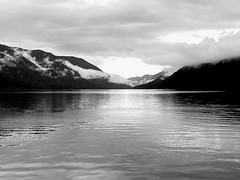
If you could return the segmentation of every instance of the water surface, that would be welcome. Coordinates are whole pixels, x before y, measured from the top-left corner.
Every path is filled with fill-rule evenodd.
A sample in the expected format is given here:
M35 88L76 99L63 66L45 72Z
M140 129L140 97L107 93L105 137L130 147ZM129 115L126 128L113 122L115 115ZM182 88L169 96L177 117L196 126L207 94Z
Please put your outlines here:
M6 93L0 93L0 179L97 179L127 179L212 179L240 179L240 99L238 95L222 92L186 92L151 90L84 90L82 91L40 92Z

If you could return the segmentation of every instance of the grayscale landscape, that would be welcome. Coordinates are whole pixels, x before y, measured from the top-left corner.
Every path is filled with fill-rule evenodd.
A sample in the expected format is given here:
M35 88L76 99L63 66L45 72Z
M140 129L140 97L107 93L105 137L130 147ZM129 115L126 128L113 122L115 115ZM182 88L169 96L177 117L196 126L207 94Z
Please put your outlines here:
M0 41L0 180L76 180L80 179L89 180L160 180L219 180L240 179L240 48L240 17L239 10L240 2L236 0L197 0L65 0L0 0L0 22L1 26Z

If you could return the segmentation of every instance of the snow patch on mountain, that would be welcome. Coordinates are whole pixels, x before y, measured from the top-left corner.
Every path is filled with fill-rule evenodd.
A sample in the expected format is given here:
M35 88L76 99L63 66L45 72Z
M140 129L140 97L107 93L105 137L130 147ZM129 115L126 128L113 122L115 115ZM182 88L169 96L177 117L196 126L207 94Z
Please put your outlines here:
M0 66L2 67L3 66L16 67L16 65L13 60L12 56L9 55L4 52L0 52L0 56L1 54L0 59Z
M129 82L128 84L131 86L137 86L141 85L146 84L153 81L158 78L160 78L162 80L166 78L167 76L168 78L168 71L162 71L158 73L153 75L149 75L149 74L139 77L134 77L128 78Z
M48 56L44 58L43 57L43 61L46 67L51 67L52 66L54 62L52 61L50 61L50 57Z
M29 61L38 68L35 69L42 71L46 71L50 68L45 68L40 65L36 60L36 58L31 56L31 51L27 50L23 50L19 48L13 48L14 52L14 56L18 57L22 56L23 57Z
M155 79L146 79L148 78L138 81L130 81L129 85L131 86L135 86L145 84L150 82L154 80Z

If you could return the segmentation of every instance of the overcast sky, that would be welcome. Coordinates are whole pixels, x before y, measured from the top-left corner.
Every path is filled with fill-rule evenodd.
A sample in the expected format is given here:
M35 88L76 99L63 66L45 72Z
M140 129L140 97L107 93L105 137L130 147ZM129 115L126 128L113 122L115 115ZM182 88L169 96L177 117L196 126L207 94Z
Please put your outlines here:
M98 66L108 73L115 73L126 77L145 74L157 73L163 69L171 66L175 69L185 65L214 61L229 57L240 56L240 0L0 0L0 43L15 46L32 49L40 48L58 55L73 55L84 58L88 61Z

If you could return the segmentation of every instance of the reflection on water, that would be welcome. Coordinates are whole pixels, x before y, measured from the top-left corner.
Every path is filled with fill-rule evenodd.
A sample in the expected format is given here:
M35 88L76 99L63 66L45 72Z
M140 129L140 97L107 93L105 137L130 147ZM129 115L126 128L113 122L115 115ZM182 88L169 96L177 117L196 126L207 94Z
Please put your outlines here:
M0 179L240 179L240 96L221 92L185 92L150 90L83 90L85 91L56 92L0 93Z

